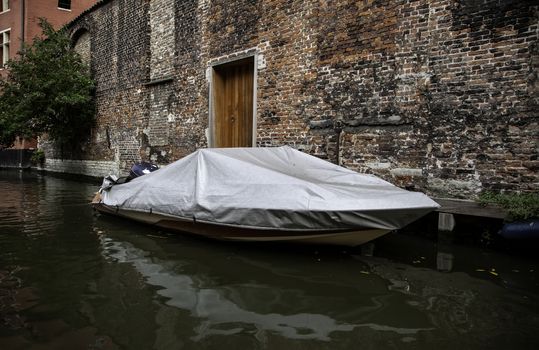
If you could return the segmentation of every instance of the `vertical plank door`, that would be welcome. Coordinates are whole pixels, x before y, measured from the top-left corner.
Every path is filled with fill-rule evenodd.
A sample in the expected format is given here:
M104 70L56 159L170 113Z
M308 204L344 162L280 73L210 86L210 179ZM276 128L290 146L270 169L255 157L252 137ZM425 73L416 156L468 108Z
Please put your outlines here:
M213 75L213 147L251 147L253 140L253 108L254 60L251 56L250 58L245 59L214 67Z

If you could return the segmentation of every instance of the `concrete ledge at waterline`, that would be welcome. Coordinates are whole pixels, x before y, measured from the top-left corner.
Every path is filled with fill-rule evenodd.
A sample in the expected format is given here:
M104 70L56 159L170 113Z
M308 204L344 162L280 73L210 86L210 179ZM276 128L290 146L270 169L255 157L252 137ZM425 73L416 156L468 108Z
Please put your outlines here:
M433 198L441 207L435 210L438 214L438 232L451 232L455 229L456 223L454 215L461 215L472 216L477 218L504 219L508 216L507 211L500 207L495 205L485 205L469 200L465 200L442 198Z
M500 207L495 205L484 205L474 201L445 198L433 198L441 207L435 210L440 213L456 214L489 218L500 219L505 219L507 216L507 211Z
M93 177L102 177L111 174L119 175L119 164L114 161L77 160L46 159L42 167L37 167L37 170L52 172L83 175Z

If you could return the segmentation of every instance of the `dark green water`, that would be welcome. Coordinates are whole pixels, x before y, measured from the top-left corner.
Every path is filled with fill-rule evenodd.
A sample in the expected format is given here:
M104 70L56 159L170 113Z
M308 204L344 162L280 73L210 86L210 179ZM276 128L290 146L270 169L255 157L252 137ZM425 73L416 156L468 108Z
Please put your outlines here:
M522 258L472 247L445 244L402 234L391 234L377 241L373 256L360 255L360 250L323 249L311 247L257 246L220 243L171 234L112 217L96 216L88 204L97 186L26 172L0 170L0 349L536 349L539 344L539 290L536 257Z

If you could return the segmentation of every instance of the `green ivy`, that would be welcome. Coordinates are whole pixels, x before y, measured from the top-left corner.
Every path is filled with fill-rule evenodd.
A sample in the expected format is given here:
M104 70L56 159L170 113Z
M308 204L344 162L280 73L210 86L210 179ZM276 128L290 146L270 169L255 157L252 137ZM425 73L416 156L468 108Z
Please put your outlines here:
M31 45L23 47L16 58L8 62L8 75L6 79L0 79L0 145L6 147L12 145L16 136L33 137L45 133L61 148L73 149L87 139L95 118L94 95L94 82L91 78L88 66L83 63L79 55L72 49L70 40L66 32L62 30L56 31L45 19L39 19L43 35L34 39Z
M34 164L38 165L42 165L45 159L45 154L43 150L39 149L35 150L30 159Z
M484 205L489 204L496 204L507 210L509 216L508 221L522 220L532 218L539 217L539 193L510 194L487 192L482 192L478 199L480 203Z

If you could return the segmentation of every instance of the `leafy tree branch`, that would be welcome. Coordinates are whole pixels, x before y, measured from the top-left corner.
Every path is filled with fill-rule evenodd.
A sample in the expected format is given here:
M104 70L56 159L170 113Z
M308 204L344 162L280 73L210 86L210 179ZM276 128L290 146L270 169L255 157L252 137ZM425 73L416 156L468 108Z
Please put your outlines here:
M0 145L6 147L12 145L16 136L33 137L45 133L60 147L72 149L85 140L94 122L95 115L94 98L94 83L90 76L89 68L72 48L67 33L62 30L57 31L44 19L39 19L43 33L42 37L36 37L30 46L24 46L15 59L8 62L8 77L0 82Z

